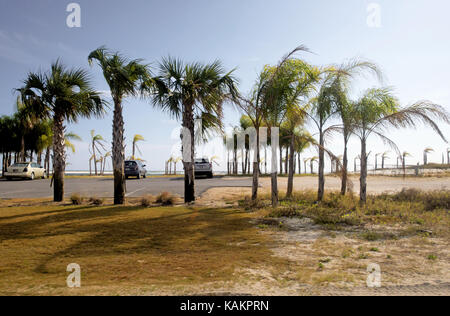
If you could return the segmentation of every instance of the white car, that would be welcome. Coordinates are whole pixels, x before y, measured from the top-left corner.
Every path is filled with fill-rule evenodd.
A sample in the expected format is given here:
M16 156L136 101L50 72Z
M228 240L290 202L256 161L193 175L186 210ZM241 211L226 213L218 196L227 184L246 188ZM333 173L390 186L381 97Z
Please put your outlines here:
M201 176L205 176L208 178L213 178L212 162L211 164L208 159L203 158L201 159L195 159L194 162L194 167L195 177Z
M33 180L37 178L42 178L43 180L46 176L46 171L43 167L36 163L24 162L26 163L16 163L8 167L4 175L8 181L14 178L20 178Z

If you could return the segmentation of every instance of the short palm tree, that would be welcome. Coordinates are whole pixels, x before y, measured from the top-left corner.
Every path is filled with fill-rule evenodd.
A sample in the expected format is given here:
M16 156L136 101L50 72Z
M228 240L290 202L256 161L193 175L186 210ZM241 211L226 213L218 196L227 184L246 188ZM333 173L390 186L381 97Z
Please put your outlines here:
M91 151L93 162L94 160L94 165L95 175L98 175L97 164L97 153L101 158L101 149L106 150L104 143L105 141L103 137L99 134L95 134L95 130L91 130L90 135L91 133L91 147L92 153ZM101 170L101 166L100 164L100 168Z
M132 159L135 159L136 155L136 149L142 156L142 154L138 145L138 141L139 142L145 141L145 138L141 135L137 134L133 136L132 151Z
M222 108L224 102L228 99L236 98L237 94L236 84L237 80L233 76L233 70L229 72L225 71L220 61L216 61L206 65L198 63L185 64L181 61L169 57L163 59L159 66L159 75L155 78L155 86L151 91L153 105L158 107L168 112L176 118L182 120L182 126L187 133L182 133L182 138L186 135L190 135L190 139L182 139L183 147L183 163L185 174L185 192L184 197L186 204L195 200L194 167L195 139L194 128L194 118L204 118L205 114L209 117L215 117L215 125L221 125L221 120L223 115ZM209 123L214 122L209 119Z
M407 177L406 176L406 158L408 157L412 157L412 155L408 152L404 151L401 155L402 164L403 174L403 178Z
M112 154L114 178L114 204L124 204L125 200L125 182L124 165L125 157L124 134L124 123L122 111L123 107L122 105L124 98L131 96L137 96L147 88L152 82L148 65L144 64L141 59L129 60L118 53L113 53L109 51L103 46L89 53L88 60L91 65L96 61L101 68L105 79L110 89L112 99L114 104Z
M63 200L64 196L64 175L66 162L65 147L65 122L75 122L80 117L101 116L104 112L105 102L100 98L100 94L92 88L90 78L87 72L81 69L67 69L59 60L52 64L49 72L30 73L24 83L24 86L19 90L26 106L30 108L34 113L42 118L53 118L53 150L54 154L53 158L54 172L54 201L59 202Z
M309 159L311 174L314 174L314 162L317 162L319 159L319 157L315 156L310 158Z
M425 148L423 153L424 157L424 165L427 165L428 163L428 154L434 152L434 149L430 147L426 147L428 148Z
M389 151L387 151L383 153L381 157L382 157L382 169L386 168L385 167L385 162L388 158L389 160Z
M400 107L397 98L394 97L390 89L384 88L370 89L356 102L354 111L355 121L354 133L361 140L361 166L360 189L360 199L362 203L366 203L367 193L367 141L370 136L374 135L378 137L393 148L399 153L398 148L394 142L385 135L387 128L392 127L396 128L407 127L415 128L420 122L430 126L438 133L440 137L446 141L445 137L437 124L434 120L441 120L448 124L450 121L450 116L442 107L429 101L420 101L410 106L404 107Z

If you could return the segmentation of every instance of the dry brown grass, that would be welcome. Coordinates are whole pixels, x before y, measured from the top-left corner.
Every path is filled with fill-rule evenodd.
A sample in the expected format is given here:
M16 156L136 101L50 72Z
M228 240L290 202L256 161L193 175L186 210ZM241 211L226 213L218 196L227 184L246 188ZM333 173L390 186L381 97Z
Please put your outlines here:
M238 210L204 209L177 207L161 207L149 209L136 206L119 207L111 206L47 206L0 207L0 294L130 294L126 290L155 292L159 287L170 286L174 292L179 288L209 282L232 281L241 277L233 273L239 268L264 265L280 267L286 260L269 256L270 238L258 233L258 229L248 221L252 215ZM79 263L82 271L82 289L69 290L64 282L67 276L66 268L69 263Z

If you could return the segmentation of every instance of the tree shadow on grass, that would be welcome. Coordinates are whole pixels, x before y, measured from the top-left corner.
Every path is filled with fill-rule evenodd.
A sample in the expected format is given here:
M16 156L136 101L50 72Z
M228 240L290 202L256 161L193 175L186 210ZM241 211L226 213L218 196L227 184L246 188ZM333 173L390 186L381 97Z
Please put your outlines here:
M64 258L77 258L88 263L92 257L99 258L127 258L137 255L144 255L164 261L167 255L175 261L180 260L179 265L190 265L194 270L198 268L179 258L188 258L196 263L206 260L220 260L216 264L221 265L220 259L213 255L210 259L208 253L224 252L232 242L239 243L242 239L243 233L252 227L247 219L236 216L229 216L241 214L230 210L224 211L212 210L187 210L173 214L173 212L157 217L148 217L131 220L114 221L97 223L86 223L73 228L66 224L55 231L54 235L72 234L83 232L93 234L48 257L36 266L35 272L48 273L48 266L55 260L60 260ZM125 212L134 211L138 209L129 209ZM103 210L117 214L112 210Z

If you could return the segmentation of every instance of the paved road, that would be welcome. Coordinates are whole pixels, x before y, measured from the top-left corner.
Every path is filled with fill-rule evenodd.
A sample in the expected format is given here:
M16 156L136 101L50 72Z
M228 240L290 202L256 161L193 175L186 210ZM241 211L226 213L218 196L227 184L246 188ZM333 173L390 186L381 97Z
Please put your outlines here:
M155 195L165 191L182 196L184 195L184 178L148 178L139 180L135 179L127 179L127 197L137 197L149 194ZM53 188L50 188L50 180L36 180L32 181L24 180L19 180L7 181L0 178L0 198L45 198L53 196ZM72 193L78 193L85 196L113 197L113 178L69 178L65 180L65 194L68 198ZM196 179L196 194L200 194L213 187L251 187L251 178L245 178L233 179L222 177L216 177L212 179Z

